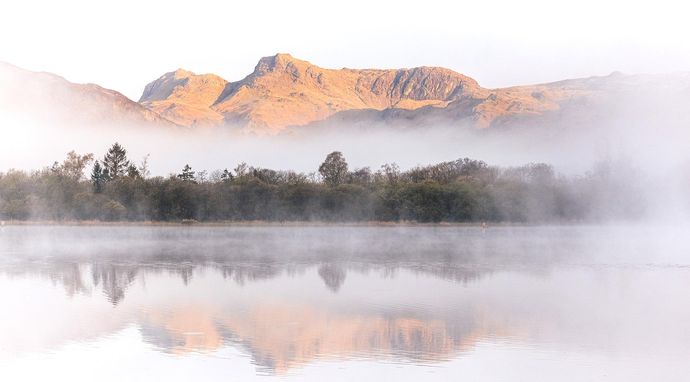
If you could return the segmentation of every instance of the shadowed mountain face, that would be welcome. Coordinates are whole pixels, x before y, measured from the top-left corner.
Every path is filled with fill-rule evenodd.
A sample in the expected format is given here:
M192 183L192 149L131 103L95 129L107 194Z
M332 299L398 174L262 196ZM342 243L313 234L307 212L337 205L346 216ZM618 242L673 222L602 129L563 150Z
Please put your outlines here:
M120 124L145 125L169 127L176 125L161 117L158 113L151 111L126 97L117 91L106 89L94 84L78 84L72 83L59 76L49 73L28 71L0 61L0 111L23 115L28 115L50 123L63 124L114 125Z

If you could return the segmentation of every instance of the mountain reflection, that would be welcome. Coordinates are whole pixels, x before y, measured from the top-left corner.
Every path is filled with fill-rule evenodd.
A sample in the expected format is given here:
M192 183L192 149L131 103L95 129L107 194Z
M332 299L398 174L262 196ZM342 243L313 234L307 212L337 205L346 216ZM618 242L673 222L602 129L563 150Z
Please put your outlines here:
M164 351L179 354L191 351L213 351L225 344L234 344L246 350L252 357L256 365L267 372L284 373L295 367L317 359L327 359L335 357L400 357L429 362L447 359L459 351L465 350L490 333L480 325L460 324L437 318L408 317L403 314L397 317L374 314L339 314L323 309L295 304L260 305L248 311L230 312L220 314L207 311L196 306L172 311L164 315L152 311L144 318L140 328L144 338Z
M261 371L280 374L317 360L364 358L434 362L446 360L492 336L520 336L533 318L498 293L492 306L485 297L470 294L468 288L506 270L531 273L547 272L564 258L581 250L580 242L549 242L543 232L532 237L505 231L487 241L487 232L469 229L437 230L422 230L354 228L348 234L328 228L198 230L173 228L105 230L49 227L45 231L17 230L11 240L0 234L0 244L8 244L0 252L0 277L49 280L64 289L60 310L65 317L58 327L37 318L36 338L51 337L40 345L22 344L23 339L10 338L21 348L40 346L53 348L72 341L93 341L135 324L144 341L164 353L212 352L230 346L243 350ZM515 311L527 317L526 321L515 316Z
M451 272L447 269L359 265L349 270L345 265L325 264L317 265L305 264L286 266L246 264L242 265L220 264L183 267L155 264L129 265L101 263L85 264L54 262L6 269L4 273L32 277L40 276L61 284L70 299L79 294L105 300L125 312L140 304L146 304L146 308L123 314L121 328L132 322L137 325L145 341L168 353L181 354L191 351L215 351L226 345L237 346L250 354L256 366L268 373L286 373L292 368L313 360L337 357L368 357L372 356L399 357L429 362L447 359L457 352L467 348L487 334L487 330L470 318L447 315L429 315L421 309L397 309L393 307L349 306L325 307L309 301L282 301L262 296L263 291L270 297L272 288L279 288L285 279L300 283L303 276L316 275L327 295L335 293L342 289L349 271L364 277L376 271L376 278L389 279L402 270L410 274L438 275L446 279L452 272L455 278L466 280L479 276L475 273L465 275L463 269ZM212 290L194 288L195 280L218 277L226 287L242 290L252 283L269 282L251 299L223 299L205 302L165 300L127 302L127 289L148 284L151 279L163 279L177 291L193 287L192 296L196 298L201 293L216 293ZM305 289L309 289L312 281L303 283ZM281 279L280 283L271 285L272 279ZM102 295L93 295L100 290Z
M316 263L201 263L170 264L145 262L120 264L109 261L71 262L55 259L50 261L18 263L3 269L2 274L47 279L62 286L69 301L79 294L94 299L104 299L112 306L122 310L121 324L102 328L117 329L132 324L138 325L143 339L163 352L177 354L214 351L228 345L238 347L250 355L258 368L266 373L286 373L293 368L315 360L348 357L376 357L409 359L424 362L433 362L448 359L498 328L486 328L470 316L454 316L445 312L441 314L429 314L420 308L399 309L395 306L324 306L308 299L290 301L273 298L274 290L291 279L309 292L314 282L320 283L325 295L319 295L319 301L329 301L327 296L339 293L350 279L352 288L367 288L348 275L355 274L364 279L396 279L402 271L407 276L421 275L437 279L467 282L481 278L490 272L443 266L419 266L414 264ZM165 285L181 294L191 293L192 300L163 299L141 300L141 293L127 305L130 288L138 289L145 285L148 292L151 280L165 280ZM263 284L250 299L217 294L218 301L197 302L205 293L216 294L218 290L195 287L197 281L201 283L209 279L220 279L219 289L237 291ZM110 334L82 328L77 329L98 337ZM79 335L62 341L86 340ZM75 330L62 330L66 333L76 334ZM143 303L146 309L134 308Z
M119 360L123 352L166 359L198 362L205 367L210 359L221 362L214 372L251 362L261 374L281 375L300 374L343 365L335 361L356 361L450 367L474 356L486 356L487 347L540 349L537 359L552 350L564 354L621 355L647 360L663 351L668 356L690 353L688 276L690 241L672 241L676 237L687 237L684 230L608 229L585 227L512 227L483 230L470 227L418 227L414 229L367 227L236 227L224 228L136 227L7 227L0 235L0 361L54 354L70 357L75 348L104 351Z

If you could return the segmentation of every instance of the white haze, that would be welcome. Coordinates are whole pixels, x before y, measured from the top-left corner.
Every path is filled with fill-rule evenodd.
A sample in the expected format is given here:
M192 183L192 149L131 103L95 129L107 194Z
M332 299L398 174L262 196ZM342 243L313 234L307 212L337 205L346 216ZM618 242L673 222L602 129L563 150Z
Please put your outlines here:
M641 165L653 158L655 167L683 163L687 158L678 147L686 145L681 139L671 139L662 143L659 139L639 137L583 136L569 138L561 134L529 130L494 133L447 126L436 126L399 130L386 126L374 126L367 128L333 128L311 134L302 132L274 135L259 135L218 130L201 130L193 131L154 129L150 127L108 128L85 126L62 127L58 129L47 128L41 122L0 114L0 125L17 127L0 142L0 171L15 169L31 170L41 168L62 160L67 152L74 150L80 153L94 153L99 159L113 142L119 142L127 149L130 160L138 162L149 153L152 176L175 173L187 163L197 170L233 169L241 161L253 166L284 170L292 170L309 173L315 171L328 153L335 151L343 152L351 168L370 167L374 170L387 163L396 163L403 169L466 157L483 160L493 165L512 166L536 162L545 162L553 165L562 172L572 174L586 171L596 160L629 156L635 148L635 159ZM664 143L677 148L655 150ZM642 151L636 150L642 142L649 148Z
M68 151L75 150L79 153L93 153L97 159L102 157L109 146L117 141L127 149L129 158L137 164L148 154L151 176L164 176L178 173L186 163L196 171L206 170L210 176L215 170L232 169L241 162L258 167L314 173L327 154L336 150L343 152L351 168L368 167L375 171L384 163L396 163L404 170L420 165L431 164L466 157L483 160L490 164L506 167L538 162L552 164L558 172L567 176L580 176L591 170L597 162L607 161L623 168L618 172L623 176L630 176L631 190L640 190L653 219L684 220L689 216L690 174L690 153L685 124L672 123L652 129L647 126L624 123L606 126L593 126L577 131L547 131L529 128L495 132L478 131L465 128L440 126L401 130L387 126L355 127L345 129L341 126L318 133L301 132L272 136L264 136L215 130L193 131L174 131L141 127L120 128L79 127L47 129L39 123L14 119L9 125L22 127L0 142L0 172L11 168L28 170L42 168L63 159Z
M667 118L657 115L642 119L637 115L584 125L511 128L507 130L484 130L441 122L412 127L398 127L394 124L332 125L307 130L299 129L276 135L260 135L228 129L174 129L119 125L111 128L101 126L63 125L58 126L19 115L0 111L0 124L5 130L0 145L0 171L11 169L37 169L62 160L67 152L94 153L99 159L113 142L119 142L127 149L129 158L136 163L149 153L152 175L175 173L187 163L197 170L231 169L242 162L258 167L305 172L315 171L328 153L338 150L343 152L351 168L370 167L374 170L386 163L396 163L403 169L466 157L483 160L493 165L512 166L538 162L552 164L560 173L577 174L590 169L593 163L603 160L624 160L639 168L660 173L671 172L676 173L687 165L690 159L689 121L677 119L677 114Z

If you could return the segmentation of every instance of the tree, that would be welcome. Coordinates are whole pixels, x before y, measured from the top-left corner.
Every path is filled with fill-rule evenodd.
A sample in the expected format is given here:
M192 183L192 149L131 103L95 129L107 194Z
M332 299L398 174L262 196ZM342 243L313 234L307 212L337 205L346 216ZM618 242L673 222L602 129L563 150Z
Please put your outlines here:
M140 163L140 165L138 168L141 177L145 179L149 177L150 175L149 160L150 154L145 155Z
M127 177L135 179L140 178L141 178L141 174L138 168L134 164L130 164L127 168Z
M100 161L95 161L91 174L91 179L93 187L94 193L101 193L103 188L103 184L104 184L107 178L103 171L103 167L101 166Z
M380 176L382 176L388 184L392 184L392 185L396 184L399 180L401 176L399 167L396 163L388 164L389 163L382 165L379 171Z
M220 176L220 179L224 182L228 182L233 180L234 178L234 177L230 171L227 170L229 169L225 169Z
M336 151L329 154L328 155L325 160L320 166L318 170L326 183L331 186L336 186L345 182L348 174L348 165L341 152Z
M196 172L196 179L201 183L206 183L208 179L208 172L205 170L200 171Z
M360 168L355 170L349 174L349 183L363 185L369 184L372 181L373 175L369 167Z
M103 162L103 166L107 172L107 180L114 180L125 175L130 164L130 163L126 156L127 152L117 141L108 151L104 157Z
M238 164L234 170L235 172L236 177L240 178L247 174L248 170L249 172L249 167L246 162L242 162Z
M186 164L183 169L181 173L177 175L177 177L184 181L195 181L195 172L191 170L193 169L187 164Z
M84 176L84 170L89 163L93 160L93 154L78 155L75 151L71 151L67 154L67 158L63 162L61 169L63 174L75 180L82 180Z

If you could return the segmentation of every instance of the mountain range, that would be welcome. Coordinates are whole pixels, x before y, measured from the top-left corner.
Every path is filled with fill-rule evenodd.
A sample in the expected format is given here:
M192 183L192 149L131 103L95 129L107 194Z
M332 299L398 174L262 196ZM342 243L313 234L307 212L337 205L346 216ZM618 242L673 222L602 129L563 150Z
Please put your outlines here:
M232 82L213 74L198 74L182 69L167 73L146 85L138 102L129 99L120 93L92 84L74 84L54 74L28 71L0 62L0 110L29 113L49 120L74 123L111 124L127 123L168 127L207 128L235 128L251 132L272 134L300 127L316 127L344 123L361 124L384 123L416 126L436 123L452 126L467 126L480 129L534 125L571 124L596 120L623 104L633 104L631 100L639 101L641 95L690 101L690 76L685 73L670 75L624 75L617 72L607 76L567 80L552 83L493 89L485 88L468 76L440 67L420 67L408 69L325 69L286 54L279 54L260 59L253 72L241 80Z

